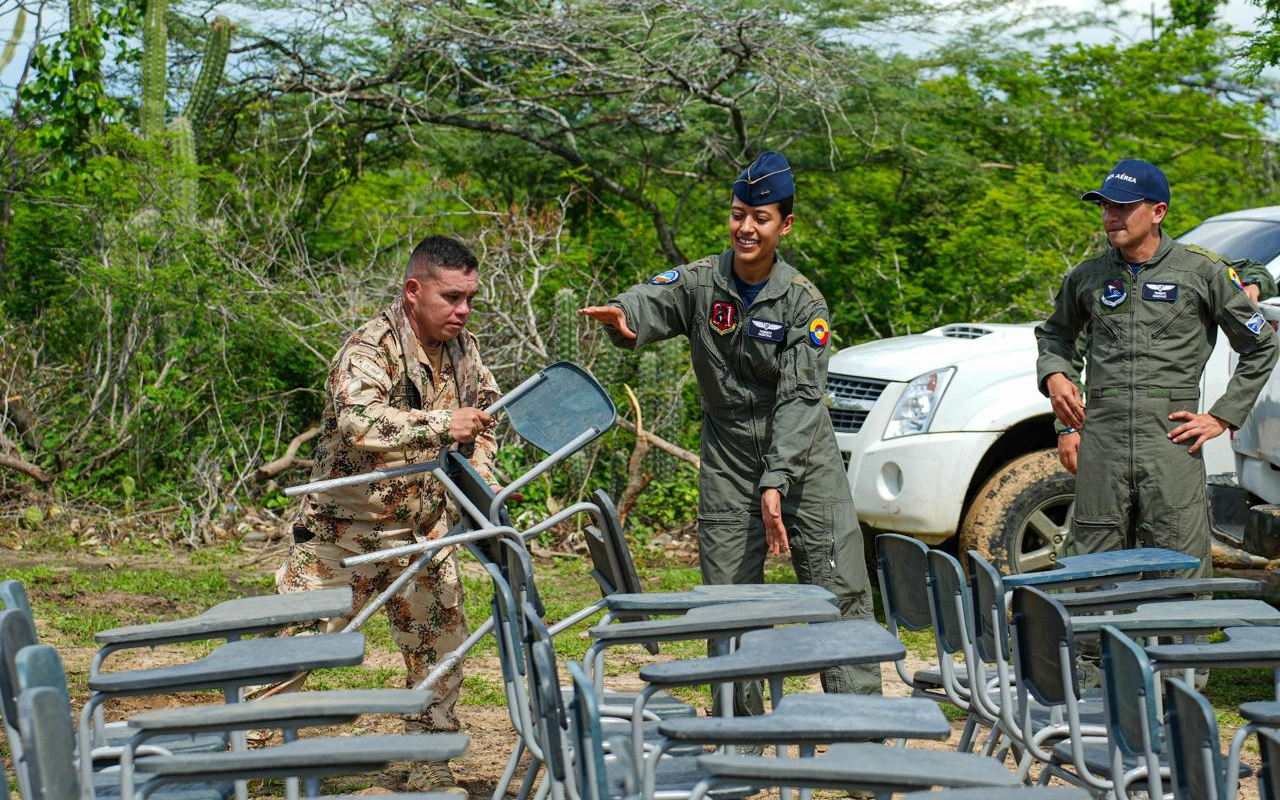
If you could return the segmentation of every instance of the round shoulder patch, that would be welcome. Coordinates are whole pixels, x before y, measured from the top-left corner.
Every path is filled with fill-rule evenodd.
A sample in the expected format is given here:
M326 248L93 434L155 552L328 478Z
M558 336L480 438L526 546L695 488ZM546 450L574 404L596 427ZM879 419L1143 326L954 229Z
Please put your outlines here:
M830 333L830 329L827 321L821 317L817 317L810 323L808 331L808 336L810 343L816 347L822 347L826 345L829 339Z
M1238 274L1233 267L1228 267L1228 276L1231 281L1238 289L1243 290L1244 286Z
M654 285L667 285L676 282L680 276L680 271L673 268L657 274L650 279L649 284Z

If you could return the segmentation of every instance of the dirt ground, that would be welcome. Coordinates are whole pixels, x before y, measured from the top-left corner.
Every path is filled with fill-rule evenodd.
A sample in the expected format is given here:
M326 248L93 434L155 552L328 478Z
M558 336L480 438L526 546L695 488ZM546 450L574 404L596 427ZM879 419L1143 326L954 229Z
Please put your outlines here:
M467 756L455 763L455 775L474 800L491 797L515 739L504 706L458 705L464 731L472 738ZM346 793L375 794L402 789L408 765L395 765L384 772L325 780L325 794ZM56 646L63 657L73 684L73 701L77 707L86 699L81 688L95 648L76 645L40 620L41 639ZM124 592L103 592L91 595L62 592L53 587L42 600L52 599L82 614L91 615L95 610L133 608L140 599ZM190 659L190 653L163 647L150 650L127 650L110 657L107 670L144 669ZM206 694L150 698L129 698L108 705L108 719L122 719L144 709L218 702L219 698ZM343 727L305 730L304 736L336 735L340 736L400 732L399 719L370 716ZM0 549L0 575L4 569L53 561L66 566L67 557L17 553ZM480 656L467 660L466 674L483 676L500 686L501 671L495 656ZM398 652L368 648L365 667L399 670L403 667ZM145 617L172 616L181 606L179 599L148 596ZM639 665L655 658L639 650L618 652L610 658L623 660L622 676L634 675ZM890 663L882 668L885 695L906 696L909 692ZM941 749L956 747L962 724L955 722L948 742L913 742L911 746ZM606 681L609 688L621 691L641 689L639 678L611 677ZM282 790L278 783L251 785L254 797L278 797ZM1259 798L1255 779L1244 780L1240 797L1249 800ZM251 567L267 573L274 562L269 558L258 558ZM906 663L909 670L926 668L930 665L910 655ZM1256 747L1246 751L1245 763L1257 768ZM821 691L817 677L810 678L807 691ZM1224 730L1224 749L1234 731ZM92 559L94 568L102 568L104 559ZM659 661L671 657L659 654ZM776 791L764 796L777 797Z

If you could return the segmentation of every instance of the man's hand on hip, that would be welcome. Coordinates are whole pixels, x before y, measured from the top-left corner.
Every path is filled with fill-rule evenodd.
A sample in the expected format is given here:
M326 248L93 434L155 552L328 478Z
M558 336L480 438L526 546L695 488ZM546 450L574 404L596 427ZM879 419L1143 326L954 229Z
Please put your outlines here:
M1080 428L1084 426L1085 418L1085 407L1082 400L1079 387L1062 373L1056 373L1048 377L1046 384L1054 413L1063 425L1074 428Z
M1059 460L1063 467L1073 475L1077 473L1078 465L1078 457L1081 439L1080 432L1062 433L1058 437L1057 451Z
M578 314L589 317L617 329L625 338L635 339L636 335L627 325L625 313L621 307L612 305L592 306L579 309Z
M768 550L771 555L778 555L785 552L789 552L789 546L786 528L782 518L781 507L781 493L776 489L770 488L764 490L761 494L761 511L763 519Z
M472 442L483 432L494 424L494 418L480 409L472 408L460 408L452 412L449 433L456 442L467 443Z
M1181 443L1194 438L1195 440L1188 449L1188 453L1195 453L1202 447L1204 443L1220 435L1230 427L1226 422L1209 413L1198 414L1188 411L1178 411L1169 415L1169 420L1186 420L1183 424L1173 429L1167 436L1176 443Z

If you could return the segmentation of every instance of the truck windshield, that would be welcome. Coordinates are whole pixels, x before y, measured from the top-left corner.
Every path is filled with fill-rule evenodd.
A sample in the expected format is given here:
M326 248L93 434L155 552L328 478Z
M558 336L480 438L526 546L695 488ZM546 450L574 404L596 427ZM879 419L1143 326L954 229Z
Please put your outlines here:
M1239 219L1235 220L1213 220L1207 221L1176 237L1182 243L1199 245L1232 259L1252 259L1267 265L1280 254L1280 223L1258 220Z

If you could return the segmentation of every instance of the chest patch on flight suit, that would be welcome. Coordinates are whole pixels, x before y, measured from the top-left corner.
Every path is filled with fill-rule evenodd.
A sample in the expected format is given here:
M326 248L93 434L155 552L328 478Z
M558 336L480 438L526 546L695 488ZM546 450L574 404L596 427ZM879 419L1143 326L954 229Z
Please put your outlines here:
M719 335L726 335L736 330L738 324L736 307L731 302L717 301L713 303L709 320L709 324Z
M750 337L773 342L782 342L785 337L786 327L781 323L755 318L748 318L747 335Z
M1143 284L1142 295L1142 299L1153 301L1173 302L1177 300L1179 288L1178 284L1170 283L1159 283L1147 282Z
M1127 298L1126 280L1122 277L1104 280L1100 301L1105 306L1109 308L1115 308L1124 302Z
M1265 322L1265 318L1259 313L1255 312L1245 324L1249 330L1256 334L1260 332Z

